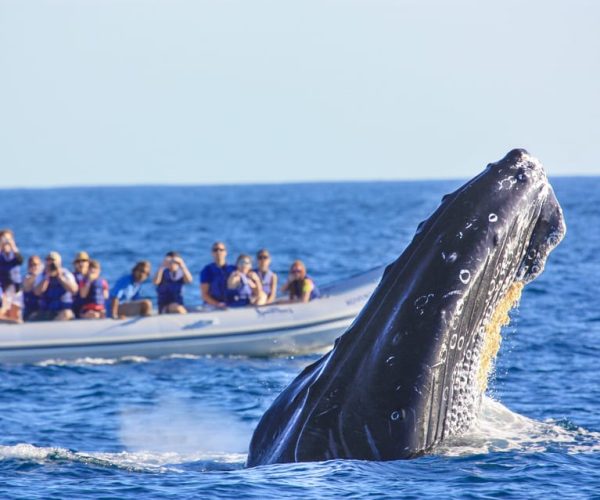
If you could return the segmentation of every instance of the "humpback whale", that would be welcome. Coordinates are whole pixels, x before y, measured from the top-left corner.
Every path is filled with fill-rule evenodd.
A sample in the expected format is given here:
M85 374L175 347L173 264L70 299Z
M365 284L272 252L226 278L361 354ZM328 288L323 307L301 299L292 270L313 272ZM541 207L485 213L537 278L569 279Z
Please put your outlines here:
M419 226L413 240L397 260L387 267L376 290L348 330L338 339L330 352L304 370L276 399L260 420L251 440L247 462L249 467L272 463L318 461L333 459L393 460L416 457L430 450L445 439L464 433L476 417L501 340L500 329L509 320L508 313L519 299L522 288L542 272L548 255L564 236L566 229L561 208L540 162L523 149L515 149L454 192L444 197L438 209Z

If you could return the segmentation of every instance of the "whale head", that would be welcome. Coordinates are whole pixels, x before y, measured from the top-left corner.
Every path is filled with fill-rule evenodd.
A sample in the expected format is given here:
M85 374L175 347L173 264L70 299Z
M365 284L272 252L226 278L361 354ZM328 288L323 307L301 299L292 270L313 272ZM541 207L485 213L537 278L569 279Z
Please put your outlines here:
M438 209L419 226L413 240L396 261L387 267L376 290L346 333L338 339L332 351L304 370L276 400L259 423L251 443L248 464L346 458L388 460L413 457L427 451L448 437L458 435L467 430L476 416L500 342L500 329L508 320L508 312L519 298L522 288L542 272L549 254L564 236L566 230L562 211L540 162L523 149L515 149L454 192L444 197Z

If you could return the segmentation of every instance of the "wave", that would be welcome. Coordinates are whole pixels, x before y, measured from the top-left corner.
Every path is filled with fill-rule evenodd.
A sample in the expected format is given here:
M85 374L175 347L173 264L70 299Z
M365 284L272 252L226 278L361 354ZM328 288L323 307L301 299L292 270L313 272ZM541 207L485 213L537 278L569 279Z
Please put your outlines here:
M204 408L202 418L189 421L185 416L190 408L181 408L183 412L174 410L178 402L165 400L156 411L148 413L126 412L122 417L121 441L127 450L112 453L75 451L59 447L39 447L32 444L22 443L10 446L0 446L0 461L13 460L37 463L56 462L71 462L138 472L185 472L191 470L229 470L243 468L248 453L237 450L246 449L251 430L248 423L220 413L216 409ZM444 457L460 457L504 452L523 453L536 453L560 450L570 454L600 452L600 433L554 421L539 422L513 412L497 401L485 396L479 418L467 434L450 440L435 449L433 455Z
M242 467L246 458L246 454L232 453L220 453L216 452L208 453L201 452L189 454L184 454L173 452L153 452L149 451L137 452L124 451L115 453L103 452L81 452L59 447L39 447L25 442L11 446L0 446L0 461L7 460L15 460L42 464L49 462L70 462L112 468L117 468L135 472L184 472L184 468L178 467L178 465L201 462L205 463L226 464L236 465Z

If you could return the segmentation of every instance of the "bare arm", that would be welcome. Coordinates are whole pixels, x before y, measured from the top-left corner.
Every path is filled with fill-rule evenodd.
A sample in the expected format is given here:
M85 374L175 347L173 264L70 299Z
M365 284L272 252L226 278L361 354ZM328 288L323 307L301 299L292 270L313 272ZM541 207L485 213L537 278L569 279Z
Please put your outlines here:
M157 286L161 283L163 276L164 270L165 272L165 267L161 266L162 267L159 267L153 279L153 284Z
M179 259L179 263L181 267L183 274L184 283L188 284L192 282L193 278L183 259Z
M268 297L267 298L267 303L271 303L275 300L277 293L278 278L277 274L273 273L273 275L271 283L271 289Z
M111 311L111 315L113 319L118 319L118 315L119 299L115 297L111 299L110 305Z
M239 285L241 280L239 271L234 271L229 277L227 281L227 288L230 289L236 289Z
M79 288L76 282L67 278L66 277L62 272L62 268L59 272L57 277L59 282L67 292L75 293L77 292Z
M44 294L46 291L49 285L50 278L47 274L42 281L34 288L34 293L36 296L40 296Z
M217 307L224 307L225 305L224 303L217 300L210 295L209 288L209 283L201 283L200 287L200 291L202 299L205 303Z
M249 284L252 289L257 291L258 292L262 291L263 290L262 285L262 283L259 277L255 272L252 272L248 274L249 280Z
M28 274L24 279L23 284L23 288L24 292L30 292L34 289L34 285L37 278L37 276L32 274Z

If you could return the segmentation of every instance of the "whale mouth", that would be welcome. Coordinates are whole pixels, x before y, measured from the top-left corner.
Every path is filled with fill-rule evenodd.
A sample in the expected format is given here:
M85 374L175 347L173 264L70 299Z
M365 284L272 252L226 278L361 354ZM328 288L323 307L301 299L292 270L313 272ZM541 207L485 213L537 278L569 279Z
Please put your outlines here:
M495 169L498 191L513 189L518 191L520 182L525 186L520 189L528 191L527 203L513 206L516 213L508 229L500 230L494 237L494 244L499 249L495 258L481 268L481 280L472 299L459 300L459 313L467 308L466 300L481 301L481 295L488 295L483 308L485 312L477 323L472 323L462 334L468 347L452 360L454 368L448 399L446 420L441 437L457 435L469 428L478 411L502 341L501 329L510 323L510 311L518 304L525 286L542 273L549 255L565 236L566 230L562 210L548 181L541 163L522 150L514 150L498 163L489 165L487 171ZM449 347L443 346L442 351Z

